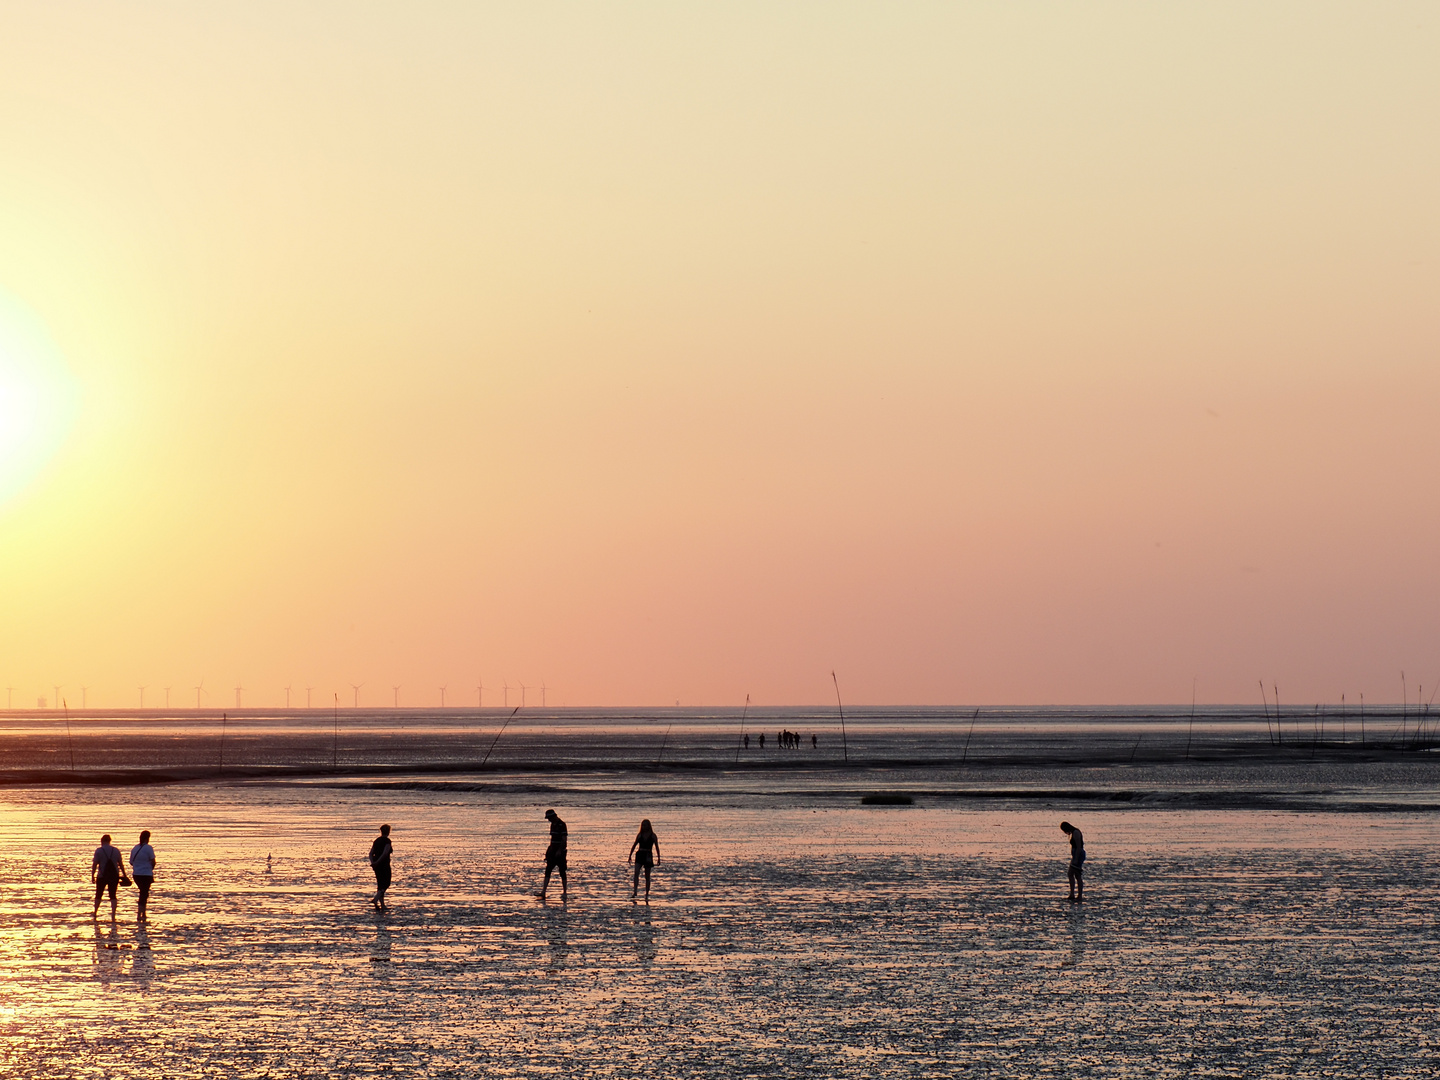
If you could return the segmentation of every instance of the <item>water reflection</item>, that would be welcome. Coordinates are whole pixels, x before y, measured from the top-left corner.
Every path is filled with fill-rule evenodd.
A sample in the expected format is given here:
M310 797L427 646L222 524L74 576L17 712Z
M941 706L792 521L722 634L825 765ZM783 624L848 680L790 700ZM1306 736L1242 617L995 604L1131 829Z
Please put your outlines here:
M145 928L141 927L136 930L134 947L131 960L131 974L134 981L141 989L148 990L155 975L155 965L148 932Z
M648 968L655 961L657 953L656 936L649 908L639 908L634 923L634 941L637 959L642 967Z
M1068 913L1069 933L1069 953L1068 958L1061 960L1060 968L1075 968L1079 966L1084 958L1086 947L1085 914L1083 909L1077 906L1071 908Z
M565 968L570 948L568 937L568 914L565 910L547 909L544 933L549 956L548 968L553 971Z
M121 948L117 926L112 923L107 928L97 924L95 928L93 969L95 977L102 983L107 985L121 975Z
M374 939L371 944L371 962L377 974L388 975L390 970L393 935L391 930L383 922L383 913L377 913L377 922Z

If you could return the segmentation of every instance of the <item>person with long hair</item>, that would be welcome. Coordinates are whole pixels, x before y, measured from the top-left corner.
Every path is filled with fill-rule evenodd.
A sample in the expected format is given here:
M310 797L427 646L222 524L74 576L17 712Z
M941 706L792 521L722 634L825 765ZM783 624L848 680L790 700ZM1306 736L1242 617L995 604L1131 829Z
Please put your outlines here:
M130 852L131 873L138 889L137 904L137 923L148 923L148 897L153 884L156 859L154 850L149 842L151 834L147 829L140 833L139 842Z
M658 839L649 819L643 819L626 861L634 861L634 880L632 890L632 899L637 898L640 874L643 868L645 880L645 897L648 903L652 869L659 856L659 848Z

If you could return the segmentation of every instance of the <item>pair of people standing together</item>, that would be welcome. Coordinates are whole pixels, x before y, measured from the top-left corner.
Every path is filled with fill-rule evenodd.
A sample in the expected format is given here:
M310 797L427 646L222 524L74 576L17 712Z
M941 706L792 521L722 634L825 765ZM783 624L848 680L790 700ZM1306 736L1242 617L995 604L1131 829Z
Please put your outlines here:
M122 881L127 885L132 882L125 874L122 852L111 844L111 835L105 833L92 858L91 879L95 888L92 918L97 918L103 894L108 890L111 909L111 922L115 921L117 910L117 889ZM138 889L137 910L137 923L148 922L148 897L153 884L156 859L154 850L149 842L151 834L146 830L141 832L138 843L130 852L130 872Z
M550 842L546 852L546 866L544 878L538 898L544 901L553 871L558 870L562 886L562 903L567 897L568 884L567 871L568 827L551 808L544 815L550 823ZM632 900L638 895L640 875L643 869L645 880L645 896L648 903L652 871L659 854L659 842L649 819L643 819L638 833L627 856L627 862L634 862L634 875L632 889Z

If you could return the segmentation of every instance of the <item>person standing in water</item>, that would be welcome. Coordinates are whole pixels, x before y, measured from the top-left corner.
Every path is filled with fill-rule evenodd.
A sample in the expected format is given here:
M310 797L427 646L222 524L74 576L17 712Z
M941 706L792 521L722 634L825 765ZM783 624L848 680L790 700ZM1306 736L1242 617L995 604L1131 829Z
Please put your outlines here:
M1061 822L1060 829L1068 835L1071 849L1071 859L1067 872L1070 889L1069 900L1073 902L1082 901L1084 889L1083 866L1086 856L1082 831L1067 822Z
M138 844L130 851L130 868L135 883L138 888L137 907L137 923L144 923L148 921L148 898L153 882L156 859L154 850L149 842L151 834L147 829L141 832Z
M93 918L97 917L102 895L108 887L110 901L112 922L116 921L117 891L123 860L122 852L111 844L111 836L105 833L101 839L101 845L95 850L92 860L92 883L95 887Z
M562 903L567 899L568 891L567 865L568 828L553 809L548 809L545 814L550 823L550 841L545 854L545 872L539 899L545 900L552 872L558 869L562 887Z
M659 856L658 840L649 819L643 819L637 836L627 857L627 863L633 856L634 866L634 881L632 889L632 900L637 896L640 875L643 867L646 890L645 896L647 903L650 890L652 868Z
M392 828L388 823L380 826L380 834L373 842L367 859L375 873L376 881L376 893L372 901L372 906L381 911L388 910L385 901L385 894L391 883L391 858L393 847L389 835Z

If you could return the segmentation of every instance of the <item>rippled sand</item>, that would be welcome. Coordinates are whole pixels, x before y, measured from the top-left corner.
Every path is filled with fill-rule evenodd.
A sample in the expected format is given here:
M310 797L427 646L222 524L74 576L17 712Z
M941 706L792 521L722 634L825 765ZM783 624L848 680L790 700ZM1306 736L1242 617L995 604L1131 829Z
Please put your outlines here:
M312 784L199 784L127 790L12 789L3 796L7 838L0 859L0 1064L6 1076L637 1076L1223 1075L1228 1076L1433 1076L1440 977L1435 816L1431 812L1293 812L992 803L979 807L921 797L914 808L875 808L802 789L680 799L577 775L573 788L542 795L440 786L383 789ZM151 828L160 860L149 931L138 930L125 892L118 925L90 922L88 859L102 830L128 850L140 828ZM548 804L571 824L572 895L569 904L536 902ZM631 904L625 855L640 816L652 817L663 847L650 906ZM381 820L395 824L394 911L376 916L365 903L374 885L362 857ZM1088 901L1065 903L1063 815L1084 828L1090 853Z

